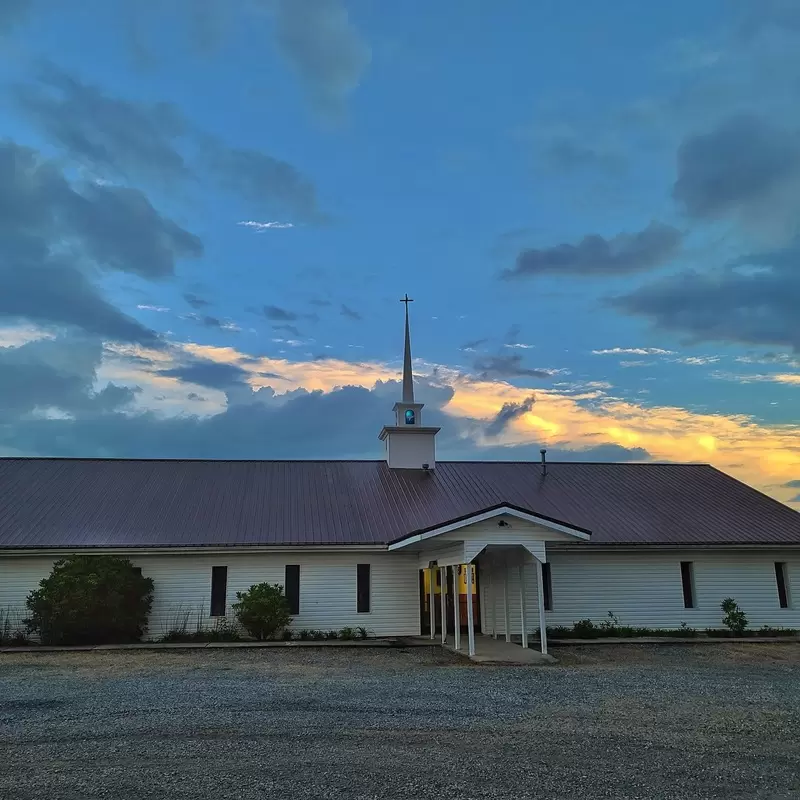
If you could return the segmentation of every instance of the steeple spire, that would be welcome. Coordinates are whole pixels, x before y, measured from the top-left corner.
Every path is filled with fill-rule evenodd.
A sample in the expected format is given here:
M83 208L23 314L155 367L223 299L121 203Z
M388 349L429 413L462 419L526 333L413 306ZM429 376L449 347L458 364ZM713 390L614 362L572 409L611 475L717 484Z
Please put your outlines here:
M404 298L400 301L405 303L405 332L404 355L402 387L402 403L414 403L414 395L410 336L409 315L408 304L414 301L405 294Z

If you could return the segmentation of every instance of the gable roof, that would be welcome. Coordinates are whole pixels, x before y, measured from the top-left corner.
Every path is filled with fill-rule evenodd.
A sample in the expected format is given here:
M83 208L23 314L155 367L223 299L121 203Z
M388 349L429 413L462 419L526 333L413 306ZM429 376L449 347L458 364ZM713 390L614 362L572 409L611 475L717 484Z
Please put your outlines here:
M591 532L591 544L800 544L800 514L707 465L551 462L544 478L538 464L527 462L438 462L435 471L392 470L382 461L241 461L0 458L0 548L171 547L273 545L381 545L503 504Z

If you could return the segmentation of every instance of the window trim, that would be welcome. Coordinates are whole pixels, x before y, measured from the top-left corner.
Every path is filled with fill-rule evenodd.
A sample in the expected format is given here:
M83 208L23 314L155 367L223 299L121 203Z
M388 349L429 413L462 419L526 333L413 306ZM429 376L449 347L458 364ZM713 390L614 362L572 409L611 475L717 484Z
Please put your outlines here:
M789 583L788 566L787 562L774 562L775 575L779 606L782 609L791 609L791 600L789 588Z
M289 605L290 614L297 617L300 613L300 573L301 569L299 564L286 564L284 571L284 594ZM289 592L289 571L291 567L293 574L296 574L296 589L294 586L291 595Z
M210 617L225 617L227 609L227 566L212 566L211 577ZM223 575L221 582L219 579L215 580L217 575ZM222 585L221 598L219 594L220 591L219 586L220 581Z
M684 609L693 609L697 608L697 602L694 571L694 562L690 561L680 561L680 570Z
M371 613L372 583L371 563L358 563L356 566L356 609L358 614L366 614ZM366 590L362 591L361 579L365 572Z

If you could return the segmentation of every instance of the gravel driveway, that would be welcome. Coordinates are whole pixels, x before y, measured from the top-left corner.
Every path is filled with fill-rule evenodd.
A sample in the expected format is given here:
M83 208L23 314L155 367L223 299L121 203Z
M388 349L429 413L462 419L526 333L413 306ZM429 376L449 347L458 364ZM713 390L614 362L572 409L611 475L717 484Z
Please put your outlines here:
M800 798L800 644L559 649L560 664L549 668L471 666L437 649L342 649L154 651L0 655L0 797L17 800L63 798L199 798L203 799L306 798L524 798Z

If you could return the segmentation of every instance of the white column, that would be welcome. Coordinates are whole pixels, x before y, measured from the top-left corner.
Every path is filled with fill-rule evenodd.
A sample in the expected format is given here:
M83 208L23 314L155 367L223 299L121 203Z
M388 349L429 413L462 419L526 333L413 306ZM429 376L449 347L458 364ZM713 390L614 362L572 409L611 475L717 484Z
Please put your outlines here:
M467 593L467 613L468 635L468 652L470 656L475 655L475 640L473 604L472 599L473 590L472 573L472 564L468 562L465 566L467 571L466 575Z
M497 638L496 609L496 586L494 578L494 566L490 561L487 571L487 590L486 603L487 621L490 626L490 630L491 636L495 639Z
M507 643L511 641L510 619L509 598L510 569L509 565L503 565L503 591L504 613L505 637Z
M521 637L522 647L527 649L528 645L527 624L525 610L525 599L526 593L524 567L524 563L520 563L518 570L518 575L520 591L520 607L521 629Z
M447 631L446 600L447 578L446 567L440 567L440 597L441 619L441 641L444 646L447 636Z
M544 598L543 575L542 562L536 559L537 594L539 611L539 619L541 650L543 654L547 654L546 616L545 618Z
M435 568L429 568L429 609L430 631L430 639L435 639L435 580L436 572Z
M460 565L455 565L452 567L453 573L454 597L454 646L456 650L460 650L461 644L460 617L460 577L459 573Z

